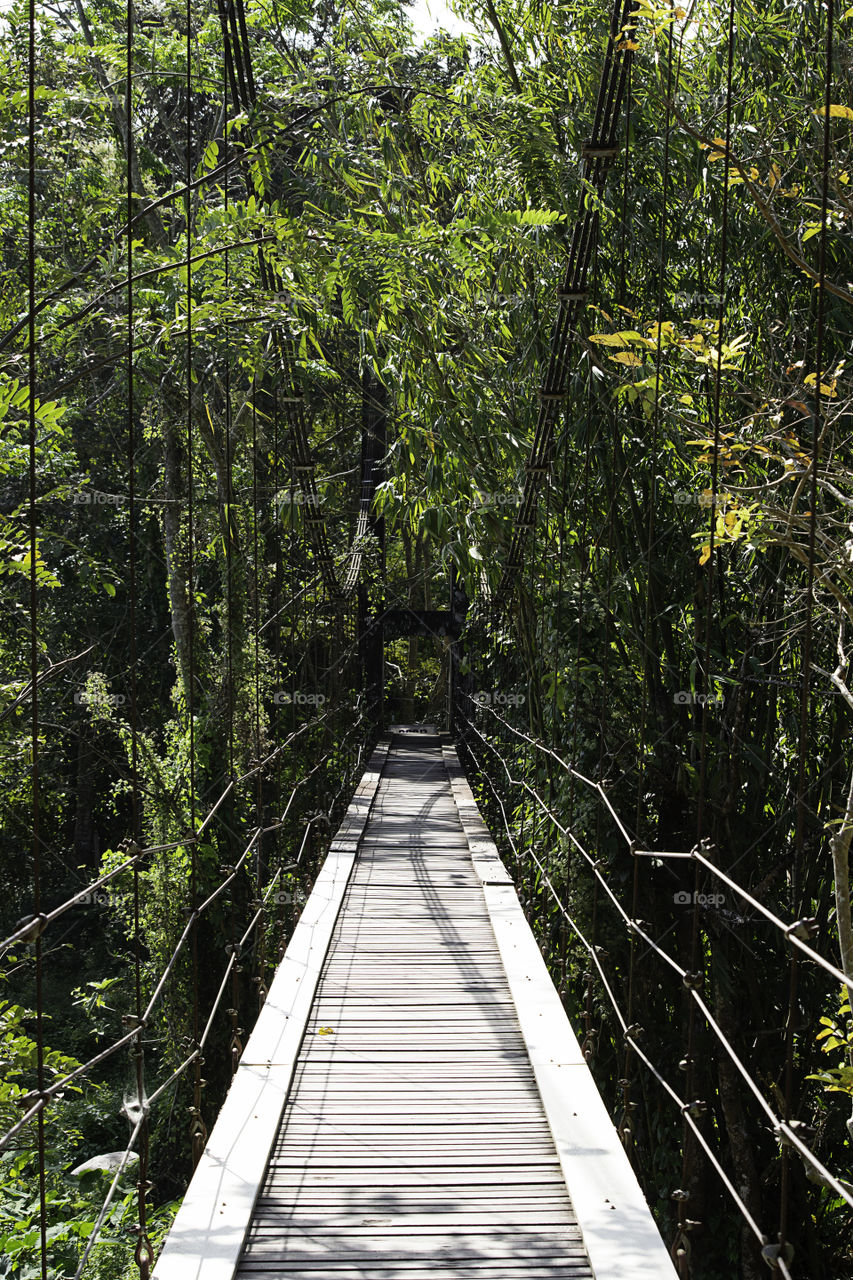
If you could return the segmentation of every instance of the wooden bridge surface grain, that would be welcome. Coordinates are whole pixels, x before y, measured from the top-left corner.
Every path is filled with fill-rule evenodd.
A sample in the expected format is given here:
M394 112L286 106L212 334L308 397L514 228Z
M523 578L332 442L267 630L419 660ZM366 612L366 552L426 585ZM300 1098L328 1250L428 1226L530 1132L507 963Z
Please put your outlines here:
M430 733L396 734L376 747L301 915L176 1220L154 1268L153 1280L547 1280L676 1280L675 1270L577 1042L515 893L451 746Z
M514 1005L439 747L428 739L395 739L326 958L276 1141L236 1273L240 1280L280 1276L422 1280L428 1277L522 1280L593 1277L520 1029Z

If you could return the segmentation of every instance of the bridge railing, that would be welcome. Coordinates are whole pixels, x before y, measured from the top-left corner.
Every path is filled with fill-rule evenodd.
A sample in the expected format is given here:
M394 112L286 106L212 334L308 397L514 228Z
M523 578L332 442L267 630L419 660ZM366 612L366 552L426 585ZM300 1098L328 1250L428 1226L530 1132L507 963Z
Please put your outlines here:
M781 1150L786 1147L800 1158L808 1179L853 1209L853 1185L816 1154L813 1130L786 1112L748 1063L719 1022L704 991L708 977L704 951L695 970L682 964L622 900L629 877L616 869L629 865L634 876L643 864L690 863L733 893L773 930L780 943L780 960L794 952L853 995L853 984L841 969L813 946L814 920L784 920L715 863L707 843L682 851L641 848L615 806L606 786L585 775L553 748L507 719L507 713L468 693L461 693L457 714L460 753L494 827L498 845L508 851L530 915L557 980L585 1025L584 1053L594 1066L600 1045L596 1027L594 986L598 985L615 1020L624 1055L616 1124L628 1152L633 1151L639 1131L631 1059L645 1068L714 1171L736 1211L757 1242L764 1260L784 1277L791 1276L792 1247L772 1235L738 1188L720 1139L707 1118L711 1103L698 1095L701 1090L695 1035L678 1065L685 1082L672 1083L673 1050L658 1039L657 1054L650 1043L654 1038L640 1023L624 966L625 948L617 968L610 940L614 923L621 928L632 955L640 945L664 967L659 982L675 1008L686 999L685 1023L696 1016L713 1042L706 1052L725 1055ZM553 770L585 788L622 850L622 857L603 856L601 844L592 848L579 820L554 800ZM689 1262L692 1233L700 1224L690 1217L690 1192L682 1186L671 1191L678 1206L678 1223L671 1251L675 1261ZM569 975L581 976L553 931L554 918L574 936L586 958L583 994L566 990ZM605 903L610 919L602 920Z

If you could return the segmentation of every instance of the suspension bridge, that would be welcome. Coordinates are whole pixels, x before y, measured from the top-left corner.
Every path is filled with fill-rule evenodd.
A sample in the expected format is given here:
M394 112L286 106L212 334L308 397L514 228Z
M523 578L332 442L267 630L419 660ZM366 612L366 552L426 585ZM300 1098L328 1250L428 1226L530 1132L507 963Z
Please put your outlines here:
M37 4L30 0L25 31L27 310L0 341L19 371L3 411L20 410L20 581L14 637L30 668L0 711L0 723L26 724L27 787L31 849L23 914L0 945L0 958L31 984L32 1051L0 1104L0 1148L37 1182L32 1275L59 1276L49 1127L72 1095L128 1065L122 1110L130 1135L64 1277L82 1280L129 1217L139 1279L486 1280L750 1280L767 1269L787 1280L848 1280L815 1264L820 1223L853 1210L853 1184L828 1149L829 1118L808 1102L808 1008L853 991L846 947L853 792L841 786L851 707L842 615L834 674L817 666L818 595L850 501L819 476L831 398L828 303L851 300L826 255L834 122L838 122L833 0L821 25L820 218L794 247L732 141L737 0L723 6L713 128L687 123L676 88L692 16L673 7L660 48L661 154L653 320L643 333L628 300L639 27L662 19L644 0L616 0L603 19L596 95L582 110L588 133L574 147L577 201L549 302L553 324L530 372L529 441L517 491L467 576L448 532L441 570L406 542L395 581L388 498L404 396L382 372L383 324L355 334L361 299L343 282L327 346L280 246L316 193L310 183L365 119L341 120L345 95L323 75L277 115L268 64L256 74L259 28L244 0L218 0L210 42L221 62L214 81L197 45L200 16L186 4L181 84L184 139L158 116L177 158L168 193L142 199L138 171L147 69L164 18L126 8L123 101L95 55L93 73L124 151L126 200L115 242L46 295L38 287L40 101ZM738 353L724 343L736 186L755 197L776 248L808 281L812 308L805 426L784 445L809 511L787 515L783 556L750 606L755 615L733 659L718 550L734 533L725 516L725 416L743 393L726 385ZM108 509L128 553L115 580L129 660L102 683L112 657L97 620L87 623L86 648L52 659L42 637L52 581L41 550L57 533L49 507L70 485L48 486L40 448L57 421L37 396L68 337L121 305L122 347L103 358L114 379L93 406L114 402L125 467L120 493L75 490L74 511ZM699 547L682 582L669 581L660 528L668 496L657 458L669 401L663 379L675 256L671 149L685 136L716 160L715 309L682 344L703 359L701 439L711 476ZM77 1062L48 1051L53 940L86 928L101 898L118 905L127 972L120 1023ZM78 790L93 789L87 707L127 761L110 779L127 836L103 862L70 868L47 795L52 725L76 715ZM430 651L434 724L408 724L387 677L407 646ZM591 364L596 340L638 375L617 411L597 403ZM371 83L350 98L374 102L384 147L417 93ZM816 715L815 671L831 685L831 760L809 761L808 730ZM780 666L784 572L793 578L801 629L788 667ZM772 997L753 989L746 924L773 959ZM833 901L813 857L827 821L835 824ZM168 322L150 328L151 277L171 281ZM163 635L142 589L158 571L170 616ZM680 674L673 617L689 613L691 676ZM735 706L711 747L711 717L722 687L736 686ZM745 729L759 682L782 711ZM365 213L348 170L344 195L323 217ZM639 328L591 335L607 303ZM626 405L634 405L643 473L630 461ZM773 770L791 777L776 808L761 801ZM169 245L165 260L138 262L145 236ZM827 492L838 505L829 535L817 518ZM178 1173L173 1116L189 1113ZM167 1180L181 1205L160 1232ZM722 759L725 738L748 745L737 765ZM738 871L760 842L762 875ZM810 238L821 248L817 267L799 252ZM344 471L333 442L355 441ZM678 784L663 795L658 758ZM162 457L148 447L163 416ZM93 297L69 303L91 275ZM853 1042L823 1017L846 1054ZM751 844L737 845L739 811Z
M389 1277L664 1277L676 1274L556 993L505 869L478 813L454 750L426 731L396 735L375 751L299 921L154 1273L155 1280L291 1275Z

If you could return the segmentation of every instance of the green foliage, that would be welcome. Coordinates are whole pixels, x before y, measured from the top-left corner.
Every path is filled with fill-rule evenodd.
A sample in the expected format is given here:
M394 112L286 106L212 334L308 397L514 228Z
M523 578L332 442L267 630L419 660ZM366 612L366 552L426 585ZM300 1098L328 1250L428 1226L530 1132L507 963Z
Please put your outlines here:
M816 1037L824 1054L831 1055L841 1051L842 1061L838 1066L826 1068L819 1072L810 1074L808 1078L818 1081L824 1085L826 1091L845 1093L853 1097L853 1021L849 996L844 995L841 999L837 1017L821 1016L820 1023L824 1028Z

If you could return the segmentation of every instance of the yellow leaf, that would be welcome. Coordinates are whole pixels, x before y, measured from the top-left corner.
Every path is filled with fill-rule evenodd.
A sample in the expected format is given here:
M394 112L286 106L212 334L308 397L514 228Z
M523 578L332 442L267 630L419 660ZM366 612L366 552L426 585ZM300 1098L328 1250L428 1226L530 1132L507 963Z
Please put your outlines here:
M655 339L658 335L658 330L660 327L660 334L664 337L675 337L675 324L671 321L663 321L658 327L657 321L649 324L648 329L649 337Z
M820 394L830 398L837 398L836 385L836 379L833 379L829 384L821 382L820 387ZM814 372L807 375L804 379L805 385L814 387L817 382L817 376Z
M320 1035L333 1035L335 1030L331 1027L319 1027L317 1033Z
M770 165L769 174L769 181L770 189L773 190L781 183L781 168L775 163Z
M590 336L590 341L598 345L610 346L623 348L628 345L619 334L594 334Z
M703 545L699 561L699 565L703 565L710 559L711 551L710 544Z
M643 363L642 358L629 351L623 351L614 354L609 357L613 360L626 365L635 366L639 366Z
M831 118L844 118L853 120L853 109L842 104L831 104L829 108L829 114ZM825 106L816 109L814 113L819 116L825 116L826 112Z

